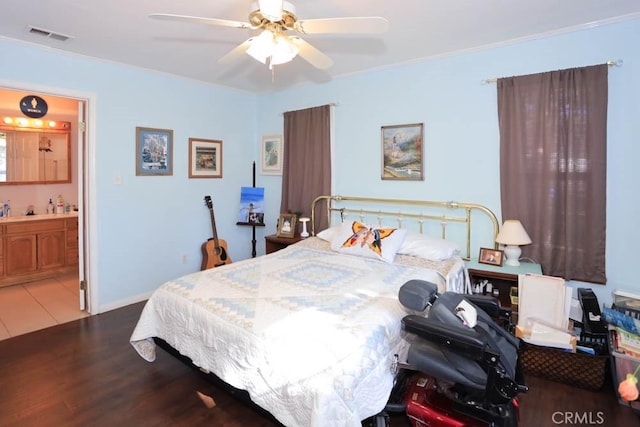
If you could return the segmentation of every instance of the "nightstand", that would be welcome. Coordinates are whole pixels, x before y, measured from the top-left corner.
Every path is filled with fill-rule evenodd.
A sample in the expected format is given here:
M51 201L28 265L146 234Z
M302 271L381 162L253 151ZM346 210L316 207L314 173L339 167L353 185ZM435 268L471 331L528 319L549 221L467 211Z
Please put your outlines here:
M499 293L499 299L502 306L507 307L512 307L514 313L517 313L517 306L512 306L510 298L510 291L511 287L518 287L518 274L542 274L542 270L540 264L527 262L521 262L519 266L511 266L505 265L501 266L497 266L481 263L476 258L466 262L472 288L479 282L487 280L491 283L494 289L498 289Z
M299 235L292 238L280 237L274 234L274 235L265 236L266 254L269 254L285 248L290 245L298 242L303 239Z

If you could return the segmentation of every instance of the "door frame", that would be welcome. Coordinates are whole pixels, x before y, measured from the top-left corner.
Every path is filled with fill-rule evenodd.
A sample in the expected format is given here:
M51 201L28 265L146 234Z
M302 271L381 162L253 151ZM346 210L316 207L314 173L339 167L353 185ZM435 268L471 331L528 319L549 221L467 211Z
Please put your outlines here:
M78 91L72 89L40 85L28 82L9 81L0 79L0 87L7 90L27 91L47 95L76 100L84 105L85 127L85 132L78 132L78 142L77 158L78 169L77 173L78 185L79 267L79 281L84 280L88 285L86 292L86 311L90 314L97 314L99 309L97 266L97 241L96 182L95 160L96 138L95 131L96 115L95 110L97 95L91 92ZM80 121L80 110L76 118Z

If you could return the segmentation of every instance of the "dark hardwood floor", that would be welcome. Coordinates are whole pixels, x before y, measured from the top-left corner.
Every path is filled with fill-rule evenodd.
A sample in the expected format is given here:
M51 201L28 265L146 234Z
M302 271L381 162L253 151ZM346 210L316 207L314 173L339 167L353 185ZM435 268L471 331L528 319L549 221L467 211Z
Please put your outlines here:
M149 363L140 358L128 341L144 304L140 303L102 314L5 340L0 342L0 426L201 426L280 426L269 415L245 403L225 388L160 349L156 362ZM530 376L527 380L531 390L521 398L521 426L585 425L626 426L640 425L640 419L634 411L618 403L610 382L604 390L597 392L584 390ZM211 396L218 402L216 408L208 409L196 395L196 390ZM391 420L392 427L409 426L407 418L395 415ZM582 414L592 414L590 419Z

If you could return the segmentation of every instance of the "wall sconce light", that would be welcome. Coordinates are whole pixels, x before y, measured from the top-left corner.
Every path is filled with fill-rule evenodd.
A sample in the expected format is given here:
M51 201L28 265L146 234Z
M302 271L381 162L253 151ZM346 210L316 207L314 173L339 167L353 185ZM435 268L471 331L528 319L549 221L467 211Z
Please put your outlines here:
M4 126L5 128L16 129L40 129L63 130L69 130L72 123L63 121L58 122L53 120L32 119L23 117L18 117L0 116L0 126Z

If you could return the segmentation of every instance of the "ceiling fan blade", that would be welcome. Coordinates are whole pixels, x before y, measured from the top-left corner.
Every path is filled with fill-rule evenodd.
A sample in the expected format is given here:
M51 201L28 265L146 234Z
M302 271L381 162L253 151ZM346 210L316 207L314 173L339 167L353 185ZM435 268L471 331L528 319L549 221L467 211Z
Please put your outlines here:
M263 16L272 22L276 22L282 20L283 10L283 0L258 0L258 7Z
M218 63L223 64L228 64L237 60L244 55L251 45L252 41L253 41L253 37L248 39L227 53L218 60Z
M298 55L315 67L319 69L325 69L330 68L333 64L333 60L316 48L304 40L298 37L289 37L289 41L298 48Z
M300 20L295 23L294 28L297 31L304 34L319 34L342 33L347 34L351 33L356 34L366 34L383 33L388 30L389 24L385 18L379 17L346 17L344 18L332 18L318 19Z
M251 25L245 22L227 20L211 18L189 16L159 13L153 13L148 16L153 19L165 20L178 21L202 24L206 25L221 26L245 29L254 29Z

